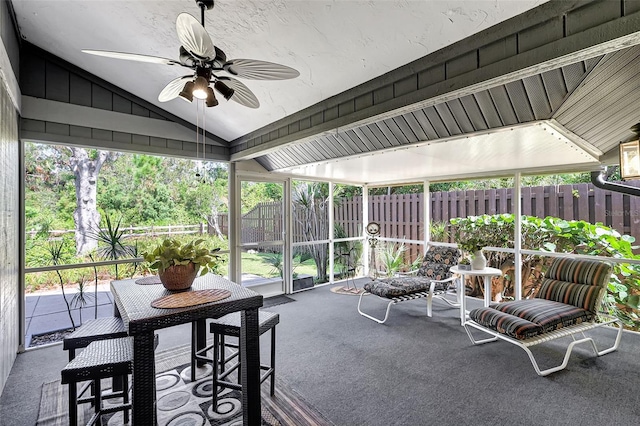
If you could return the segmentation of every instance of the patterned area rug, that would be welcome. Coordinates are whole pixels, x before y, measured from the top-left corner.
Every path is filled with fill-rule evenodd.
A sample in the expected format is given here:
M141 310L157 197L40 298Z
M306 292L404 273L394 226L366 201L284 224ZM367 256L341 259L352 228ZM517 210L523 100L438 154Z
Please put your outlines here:
M189 348L185 346L157 355L157 371L163 371L156 375L158 426L231 426L242 425L241 392L236 390L220 389L218 410L213 410L212 401L211 365L207 365L198 369L196 382L190 382ZM274 426L299 425L320 426L334 424L325 418L305 401L300 395L280 380L276 379L276 391L273 397L269 395L269 386L268 379L262 386L262 425ZM68 388L58 380L43 384L39 415L36 426L68 426ZM103 425L112 426L123 425L123 412L103 416ZM91 408L88 403L80 407L79 424L85 424L91 416ZM119 400L112 400L104 404L117 404ZM109 387L108 381L104 381L104 386Z

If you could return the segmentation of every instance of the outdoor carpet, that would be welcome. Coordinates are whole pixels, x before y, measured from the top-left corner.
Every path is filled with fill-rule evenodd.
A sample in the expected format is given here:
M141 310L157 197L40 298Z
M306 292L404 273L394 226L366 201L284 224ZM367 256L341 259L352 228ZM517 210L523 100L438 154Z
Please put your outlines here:
M219 392L219 401L218 412L213 411L211 402L212 390L211 376L212 368L208 365L198 369L196 382L190 382L189 351L188 345L157 354L157 371L162 371L156 375L158 426L191 426L242 425L241 392L234 390L224 389ZM333 424L313 408L294 390L276 378L276 391L273 397L269 395L269 385L267 380L261 388L262 400L262 425L299 425L320 426ZM68 387L57 380L43 384L38 418L36 426L68 426ZM123 425L123 412L103 416L103 425L110 426ZM79 424L85 424L93 412L89 404L82 404L79 416ZM120 401L119 400L105 401L106 405Z

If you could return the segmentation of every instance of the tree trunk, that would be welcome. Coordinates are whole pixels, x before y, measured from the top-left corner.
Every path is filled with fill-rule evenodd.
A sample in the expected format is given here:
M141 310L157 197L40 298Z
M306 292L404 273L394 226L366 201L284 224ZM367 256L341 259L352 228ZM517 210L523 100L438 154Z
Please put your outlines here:
M208 225L209 230L212 228L218 238L223 238L223 234L219 226L218 217L219 214L218 205L219 204L218 197L215 197L212 203L210 214L206 218Z
M97 240L89 237L89 230L100 225L100 215L97 210L97 180L99 172L104 162L109 155L109 151L98 151L98 157L94 160L90 159L86 149L71 147L72 155L70 159L71 166L75 179L76 201L76 208L74 212L76 251L77 255L81 255L94 250L97 246Z

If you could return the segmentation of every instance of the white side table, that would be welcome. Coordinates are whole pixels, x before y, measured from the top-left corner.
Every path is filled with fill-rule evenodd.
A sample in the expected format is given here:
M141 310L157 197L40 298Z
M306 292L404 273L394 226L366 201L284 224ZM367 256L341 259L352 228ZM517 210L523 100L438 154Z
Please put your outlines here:
M460 311L461 325L464 325L467 313L466 308L465 285L466 276L482 276L484 279L484 307L489 306L491 299L491 277L496 276L501 276L502 272L500 269L487 267L481 270L460 270L457 265L450 268L451 273L460 274L461 276L460 284L458 290L458 300L460 303Z

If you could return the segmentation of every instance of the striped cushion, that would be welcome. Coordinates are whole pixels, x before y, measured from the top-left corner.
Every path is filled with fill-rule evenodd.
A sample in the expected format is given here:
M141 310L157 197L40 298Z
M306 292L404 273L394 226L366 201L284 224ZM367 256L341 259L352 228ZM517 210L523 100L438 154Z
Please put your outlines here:
M517 339L525 339L564 327L582 323L592 321L594 316L590 311L567 304L543 299L530 299L496 304L486 308L480 308L472 310L469 315L471 319L484 326Z
M545 278L549 279L587 285L592 285L605 287L609 281L612 271L612 265L607 262L593 260L562 258L556 258L545 274Z
M539 299L544 299L571 305L580 308L585 309L594 313L598 310L605 292L604 288L598 286L577 284L568 282L544 279L541 287L534 298Z
M541 286L535 297L539 299L545 299L572 305L595 313L599 307L603 297L612 272L611 264L605 262L579 259L557 258L553 262L546 274Z
M539 335L542 331L542 327L534 323L509 314L504 313L491 307L484 307L471 310L469 314L470 319L483 326L489 328L498 332L517 339L524 339Z

